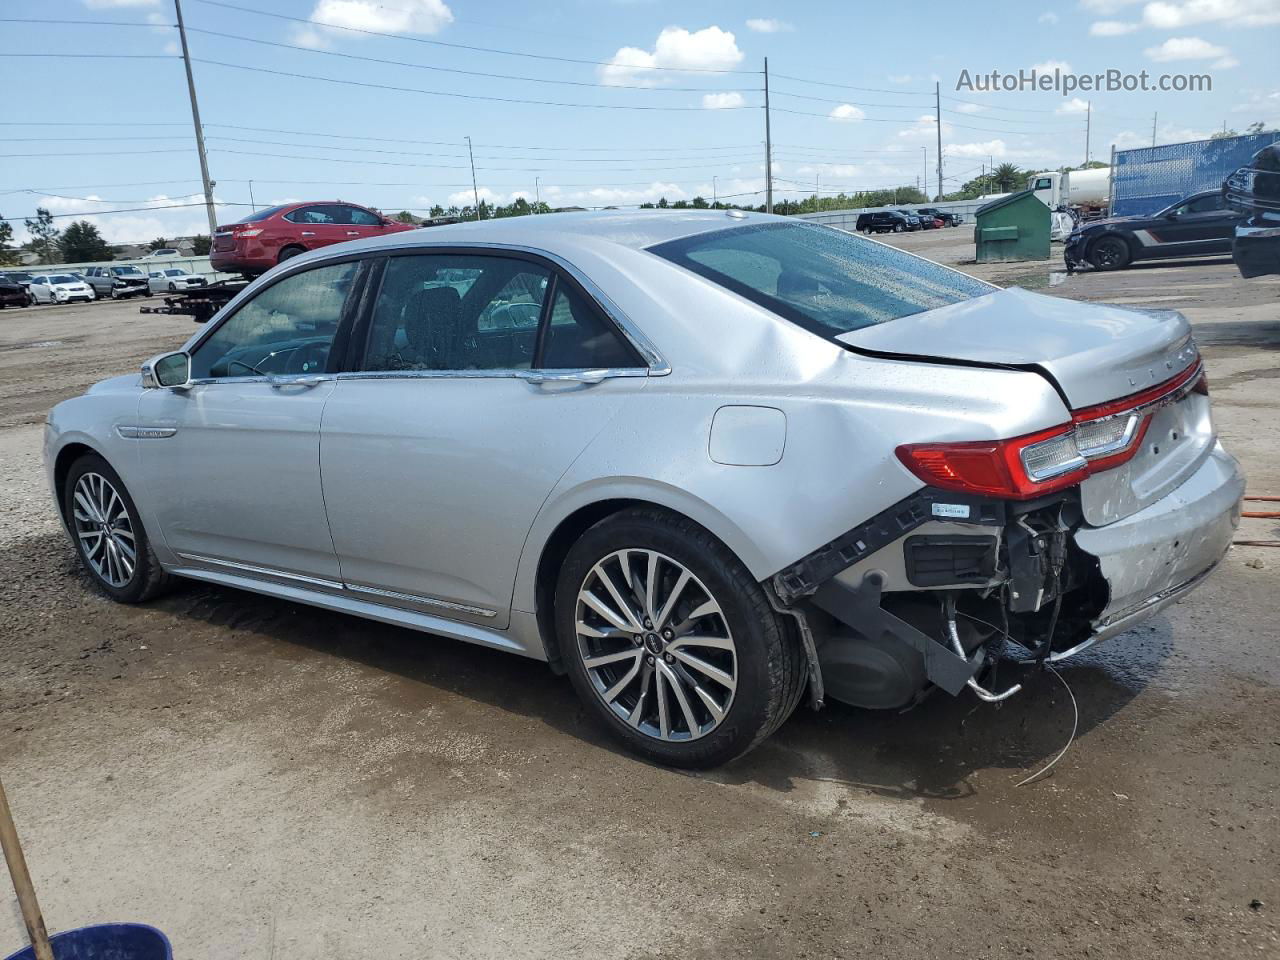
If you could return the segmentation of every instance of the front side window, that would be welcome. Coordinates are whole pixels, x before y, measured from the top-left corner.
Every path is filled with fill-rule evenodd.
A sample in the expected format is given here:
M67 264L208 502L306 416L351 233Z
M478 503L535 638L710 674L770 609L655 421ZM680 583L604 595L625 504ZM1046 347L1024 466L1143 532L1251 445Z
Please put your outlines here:
M536 263L503 257L439 255L393 257L388 261L371 322L362 369L372 371L416 370L421 371L522 370L531 368L543 301L551 278L550 271Z
M1179 211L1185 213L1204 213L1222 211L1225 207L1225 201L1221 194L1214 194L1197 198L1186 203Z
M347 207L348 215L347 222L354 225L376 226L382 223L381 219L369 211L356 207Z
M191 379L288 375L321 372L327 368L328 356L358 269L354 261L315 268L287 277L265 289L243 305L192 352Z
M835 229L801 223L746 225L651 246L650 251L754 302L828 340L851 331L992 293L994 286L894 248Z
M1040 178L1036 180L1034 190L1051 189L1052 185L1052 180L1049 178Z

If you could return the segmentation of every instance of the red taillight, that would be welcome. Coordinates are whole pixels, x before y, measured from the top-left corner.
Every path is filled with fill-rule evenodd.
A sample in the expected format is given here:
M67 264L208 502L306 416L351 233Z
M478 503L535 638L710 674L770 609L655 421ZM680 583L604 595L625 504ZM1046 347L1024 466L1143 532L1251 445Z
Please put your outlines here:
M989 441L902 445L895 450L900 461L923 482L938 488L1019 500L1032 499L1076 484L1092 474L1116 467L1130 460L1141 446L1155 408L1191 391L1207 395L1208 385L1202 366L1197 363L1169 381L1131 396L1073 412L1072 422L1012 439Z

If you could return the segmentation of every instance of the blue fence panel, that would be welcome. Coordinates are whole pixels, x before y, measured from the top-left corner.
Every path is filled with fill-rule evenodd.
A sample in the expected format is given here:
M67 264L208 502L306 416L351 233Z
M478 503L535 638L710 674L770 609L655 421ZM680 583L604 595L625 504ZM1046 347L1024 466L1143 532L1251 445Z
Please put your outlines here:
M1280 133L1273 132L1116 151L1112 189L1112 215L1119 216L1151 214L1190 194L1219 187L1230 174L1243 165L1259 150L1280 140Z

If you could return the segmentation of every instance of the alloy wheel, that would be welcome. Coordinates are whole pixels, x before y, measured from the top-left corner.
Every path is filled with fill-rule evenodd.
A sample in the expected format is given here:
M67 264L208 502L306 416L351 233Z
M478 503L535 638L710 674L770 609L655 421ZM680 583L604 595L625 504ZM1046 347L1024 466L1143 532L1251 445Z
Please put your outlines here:
M702 582L684 565L657 551L636 548L614 551L592 566L578 591L575 608L577 648L594 691L614 714L637 731L661 741L691 741L707 735L721 724L731 707L738 680L737 649L721 605Z
M87 472L77 480L73 496L73 516L75 533L83 557L102 580L113 588L123 588L131 582L137 562L137 547L132 518L121 495L102 474Z

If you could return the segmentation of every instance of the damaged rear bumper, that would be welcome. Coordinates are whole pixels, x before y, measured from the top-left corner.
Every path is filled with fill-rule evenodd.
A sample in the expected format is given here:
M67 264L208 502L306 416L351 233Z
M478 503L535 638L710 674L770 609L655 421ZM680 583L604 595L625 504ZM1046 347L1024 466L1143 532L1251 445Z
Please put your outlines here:
M1099 527L1085 523L1074 492L1027 504L988 500L925 488L772 577L771 586L780 604L806 622L811 660L811 696L816 704L824 696L876 709L907 706L933 685L955 695L968 686L990 699L976 681L999 657L1005 638L1013 639L1042 659L1058 662L1129 629L1181 598L1202 582L1226 553L1239 520L1245 480L1238 464L1216 441L1198 469L1168 494L1127 517ZM970 535L929 536L945 524L950 534L959 528ZM912 550L932 560L927 570L913 560ZM938 563L954 547L955 561Z

